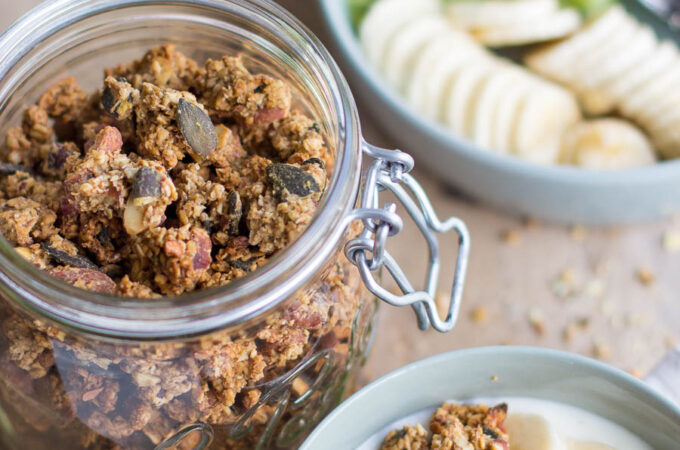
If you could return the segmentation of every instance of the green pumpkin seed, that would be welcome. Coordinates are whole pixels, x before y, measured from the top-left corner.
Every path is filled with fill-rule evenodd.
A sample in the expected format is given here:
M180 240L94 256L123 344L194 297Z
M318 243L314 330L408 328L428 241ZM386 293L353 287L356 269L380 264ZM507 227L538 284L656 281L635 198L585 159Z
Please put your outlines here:
M312 176L298 167L292 165L275 163L267 167L266 172L267 179L274 190L274 194L284 202L287 196L285 192L301 197L305 197L321 191L320 188Z
M154 168L143 166L135 174L131 191L131 198L134 199L144 197L160 197L162 194L159 174Z
M178 122L180 130L190 148L192 149L192 156L200 162L207 157L214 151L218 144L218 137L214 126L208 114L201 109L199 105L189 102L184 99L180 99L178 103Z

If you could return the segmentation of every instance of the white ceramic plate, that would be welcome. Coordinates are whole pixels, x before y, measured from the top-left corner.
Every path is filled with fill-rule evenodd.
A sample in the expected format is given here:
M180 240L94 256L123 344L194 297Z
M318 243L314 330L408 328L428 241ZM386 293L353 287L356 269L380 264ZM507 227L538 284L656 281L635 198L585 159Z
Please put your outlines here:
M450 133L445 127L414 112L400 94L391 88L365 57L350 23L346 0L319 0L334 42L340 62L353 87L355 94L376 120L404 149L415 156L418 167L424 168L474 197L516 215L527 216L560 223L592 225L608 225L648 221L680 213L680 161L670 161L639 169L615 171L588 171L571 167L546 167L535 165L507 156L492 153ZM656 25L660 33L669 36L650 13L630 0L624 0L624 4L640 18ZM677 41L679 36L671 36Z

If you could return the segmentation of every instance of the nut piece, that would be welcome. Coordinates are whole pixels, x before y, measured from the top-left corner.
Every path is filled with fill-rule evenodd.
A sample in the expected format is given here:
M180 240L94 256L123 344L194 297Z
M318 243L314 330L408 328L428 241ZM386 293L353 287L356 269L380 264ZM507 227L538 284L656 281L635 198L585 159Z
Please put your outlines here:
M162 189L160 175L158 171L151 167L143 166L137 170L134 177L130 195L125 210L123 220L125 228L128 234L133 235L139 234L147 228L149 224L144 219L146 209L148 205L158 198L162 197Z
M105 294L113 294L116 289L116 284L113 280L103 273L97 270L82 268L60 266L48 271L50 275L61 279L69 284L79 288Z
M295 195L301 197L305 197L320 192L320 188L312 176L294 165L274 163L266 168L266 175L267 179L273 188L275 196L281 201L285 201L287 196L286 193Z
M177 108L178 114L177 118L180 130L187 143L193 151L192 156L199 162L209 156L216 148L218 144L218 137L214 126L208 114L204 111L196 104L189 102L180 97Z
M73 255L57 249L44 242L40 245L48 254L52 258L60 264L73 267L85 269L99 270L99 267L86 258L78 255Z

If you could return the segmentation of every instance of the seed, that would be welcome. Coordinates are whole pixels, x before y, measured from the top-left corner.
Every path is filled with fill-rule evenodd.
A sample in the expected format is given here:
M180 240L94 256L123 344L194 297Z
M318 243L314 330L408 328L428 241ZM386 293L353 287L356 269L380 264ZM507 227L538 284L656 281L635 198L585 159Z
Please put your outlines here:
M159 173L154 168L143 166L135 174L131 191L131 198L134 199L145 197L160 197L162 194Z
M238 235L239 230L239 226L242 216L242 203L239 195L237 191L231 191L228 195L227 202L228 202L227 225L227 230L230 235Z
M111 87L107 86L103 89L100 101L102 108L108 113L115 116L115 111L117 103L115 96Z
M286 192L301 197L306 197L321 190L313 177L299 168L292 165L275 163L267 167L266 172L266 176L274 190L274 194L281 200L284 201L286 197Z
M78 255L71 255L63 251L56 249L45 243L42 243L41 246L48 254L52 258L60 264L83 269L99 270L99 267L86 258Z
M242 260L231 260L227 261L228 264L237 269L238 269L242 270L246 272L250 272L253 268L253 264L256 262L257 258L252 258L246 261Z
M33 172L26 167L21 165L6 163L0 163L0 174L5 175L12 175L18 172L24 172L30 174Z
M190 148L192 149L194 159L201 161L213 152L218 144L218 137L214 126L210 118L206 112L201 109L199 105L189 102L184 99L180 99L178 103L178 122L180 130Z
M639 282L645 286L650 286L655 282L656 278L654 274L650 269L643 267L638 269L636 274Z

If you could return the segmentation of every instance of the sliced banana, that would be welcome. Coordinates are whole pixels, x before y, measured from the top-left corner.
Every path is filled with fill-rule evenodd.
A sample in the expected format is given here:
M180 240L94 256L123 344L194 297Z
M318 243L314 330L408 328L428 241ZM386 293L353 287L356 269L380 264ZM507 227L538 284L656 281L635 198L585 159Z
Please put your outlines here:
M518 76L514 77L510 80L511 85L500 99L493 121L493 125L494 130L491 147L501 153L510 153L514 146L514 135L520 115L518 114L529 91L533 85L522 71Z
M514 450L565 450L565 446L558 433L548 421L539 415L523 413L514 413L507 416L505 424L509 437L510 448Z
M438 0L381 0L373 5L362 22L359 31L359 38L365 52L371 62L377 65L382 60L386 47L392 38L403 25L421 16L436 13L440 7Z
M451 130L467 138L471 138L474 119L474 109L481 90L495 66L498 64L495 60L485 58L473 61L461 68L450 88L450 92L445 95L446 99L443 120Z
M605 55L597 66L588 69L584 68L581 75L581 86L579 94L580 101L586 112L592 115L600 115L613 111L621 101L608 87L618 79L625 76L632 69L638 65L644 64L657 45L656 37L651 29L644 27L640 27L637 32L608 55Z
M602 88L613 98L616 98L619 103L629 95L637 90L651 79L655 78L659 74L665 72L680 59L679 53L675 43L668 41L664 41L659 45L640 63L631 68L616 79Z
M438 15L422 16L407 24L395 35L387 46L381 68L392 85L398 89L402 90L413 68L413 61L427 43L438 36L446 34L450 29L450 25Z
M647 116L647 108L654 105L661 99L677 88L680 77L680 63L677 63L667 71L659 74L646 82L639 90L632 92L621 101L621 110L624 115L631 117L637 120L644 120Z
M601 42L609 36L616 33L621 24L627 20L625 11L619 6L614 6L580 32L561 42L543 48L530 53L525 60L526 65L540 74L552 79L566 83L573 81L574 64L582 56L598 46Z
M457 26L464 29L493 28L517 24L528 21L537 20L550 14L557 10L559 5L557 0L515 0L511 1L495 0L475 2L451 2L446 8L446 13L451 21Z
M620 169L638 167L656 163L656 155L647 137L633 125L626 121L618 119L599 119L581 122L571 128L564 134L560 162L591 169Z
M411 77L403 91L410 104L430 118L438 120L442 109L442 94L446 89L452 75L465 61L475 56L484 58L484 52L467 34L452 30L450 33L432 40L424 49L414 62L414 67Z
M553 12L548 15L525 21L520 21L507 25L474 29L472 33L478 41L486 45L496 47L518 45L547 41L567 36L578 29L582 21L580 14L570 8ZM508 2L512 3L524 3L522 2Z
M581 113L575 98L570 92L558 87L551 86L547 87L536 86L536 88L531 89L522 103L518 112L519 116L515 129L513 150L516 155L523 159L541 164L549 164L556 163L560 152L560 140L563 133L568 127L580 120Z
M490 74L485 85L482 90L474 110L475 120L473 125L474 131L472 135L475 143L483 148L488 148L495 152L502 153L507 152L508 148L502 137L498 136L500 129L499 116L503 108L507 108L506 96L512 98L511 91L518 91L517 86L522 78L518 69L509 66L497 70Z

